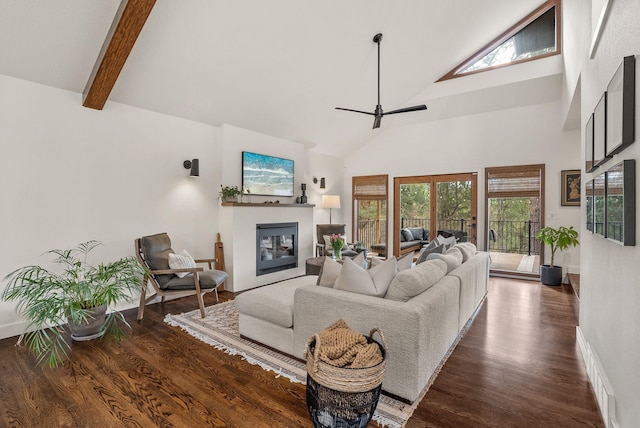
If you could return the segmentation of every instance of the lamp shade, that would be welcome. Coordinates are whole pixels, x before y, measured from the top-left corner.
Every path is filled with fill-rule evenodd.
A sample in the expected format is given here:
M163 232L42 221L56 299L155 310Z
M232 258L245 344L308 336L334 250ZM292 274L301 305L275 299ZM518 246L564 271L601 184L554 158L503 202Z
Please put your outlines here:
M340 196L338 195L322 195L321 206L321 208L340 208Z

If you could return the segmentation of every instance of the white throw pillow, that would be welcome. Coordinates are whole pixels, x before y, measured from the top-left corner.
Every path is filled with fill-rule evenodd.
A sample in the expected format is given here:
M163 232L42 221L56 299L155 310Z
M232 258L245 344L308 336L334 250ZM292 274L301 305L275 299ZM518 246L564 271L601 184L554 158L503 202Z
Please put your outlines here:
M414 252L410 252L402 256L397 259L397 268L398 272L404 270L411 268L413 264L413 258Z
M168 261L170 269L174 269L195 268L196 264L193 258L186 250L182 250L180 254L170 253L168 256ZM182 278L192 273L186 272L174 274L180 278Z
M471 258L476 254L477 250L477 249L476 245L471 242L463 242L455 245L455 248L458 248L461 252L463 256L463 263L470 259Z
M446 238L442 235L438 235L436 239L439 244L441 245L445 244L445 250L450 248L456 244L456 240L455 236L451 236L447 238Z
M445 262L447 266L447 274L453 270L458 267L462 264L463 257L461 251L457 248L453 247L448 250L443 254L432 253L428 255L427 260L441 260Z
M397 267L395 258L392 258L383 263L368 270L365 270L348 258L344 260L342 269L338 277L335 282L334 288L340 290L378 297L384 297L391 281L395 275Z
M444 277L447 272L447 267L446 263L440 260L435 260L422 263L409 270L402 271L397 274L389 286L385 299L405 302L418 295L430 288Z
M330 288L334 287L335 282L341 271L342 265L330 257L325 257L324 263L323 263L320 274L317 281L317 285Z

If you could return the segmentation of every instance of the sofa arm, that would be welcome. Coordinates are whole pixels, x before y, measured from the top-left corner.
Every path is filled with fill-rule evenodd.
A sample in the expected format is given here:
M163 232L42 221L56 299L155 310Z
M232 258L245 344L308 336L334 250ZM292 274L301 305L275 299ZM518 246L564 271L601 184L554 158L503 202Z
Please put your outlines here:
M431 288L407 302L401 302L313 285L302 286L296 290L294 298L294 356L302 358L308 338L342 318L353 329L367 336L372 328L377 327L384 333L388 348L385 380L383 384L384 390L412 401L416 399L457 335L459 298L459 283L457 278L445 277Z

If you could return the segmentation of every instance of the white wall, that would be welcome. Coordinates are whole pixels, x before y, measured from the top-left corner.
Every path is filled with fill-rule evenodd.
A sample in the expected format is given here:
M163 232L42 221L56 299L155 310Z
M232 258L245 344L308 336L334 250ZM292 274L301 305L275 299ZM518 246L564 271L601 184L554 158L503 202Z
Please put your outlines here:
M624 247L592 234L581 227L582 235L581 256L582 260L581 271L580 329L591 350L596 356L615 397L615 409L613 416L620 427L636 427L640 418L640 409L638 395L640 388L640 371L637 366L640 355L640 312L637 307L640 300L640 241L636 235L637 246ZM583 183L625 158L640 161L640 100L637 89L640 82L640 28L637 24L637 18L640 14L640 3L636 0L609 0L612 4L594 59L585 59L581 77L582 89L582 129L616 69L625 55L636 55L636 93L635 114L636 142L591 174L587 174ZM636 224L640 226L640 210L636 204ZM636 188L640 190L640 174L636 174ZM599 1L593 4L603 4Z
M580 208L560 206L560 171L566 169L579 169L581 164L580 157L580 136L578 131L563 132L559 101L525 107L414 125L383 130L379 137L344 160L348 176L379 174L389 174L389 189L393 193L393 177L455 173L478 172L478 247L484 248L484 168L489 167L546 163L546 225L557 227L561 225L579 227ZM572 249L557 256L557 261L571 272L579 272L579 249ZM390 197L389 226L393 225L393 198ZM389 229L390 243L394 232Z
M102 112L81 107L82 95L0 75L0 192L1 210L0 233L2 249L0 272L2 276L19 267L29 264L46 264L50 259L39 255L52 248L67 248L92 239L101 240L105 245L94 251L98 260L111 260L134 254L133 238L165 231L172 237L174 250L188 249L194 257L212 257L217 225L217 192L220 182L218 173L220 161L216 155L220 129L206 125L110 102ZM0 303L0 338L21 334L24 326L12 303ZM184 159L200 158L200 179L191 179L182 164Z

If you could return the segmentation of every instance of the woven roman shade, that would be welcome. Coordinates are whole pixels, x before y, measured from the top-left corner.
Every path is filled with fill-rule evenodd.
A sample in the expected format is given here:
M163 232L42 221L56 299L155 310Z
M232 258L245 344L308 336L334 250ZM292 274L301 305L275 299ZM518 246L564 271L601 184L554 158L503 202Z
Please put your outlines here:
M353 198L357 200L386 200L388 193L388 175L375 175L371 176L361 176L353 177Z
M542 179L540 167L533 166L529 168L520 167L516 169L496 169L487 171L487 198L493 198L518 197L540 197L540 192Z

